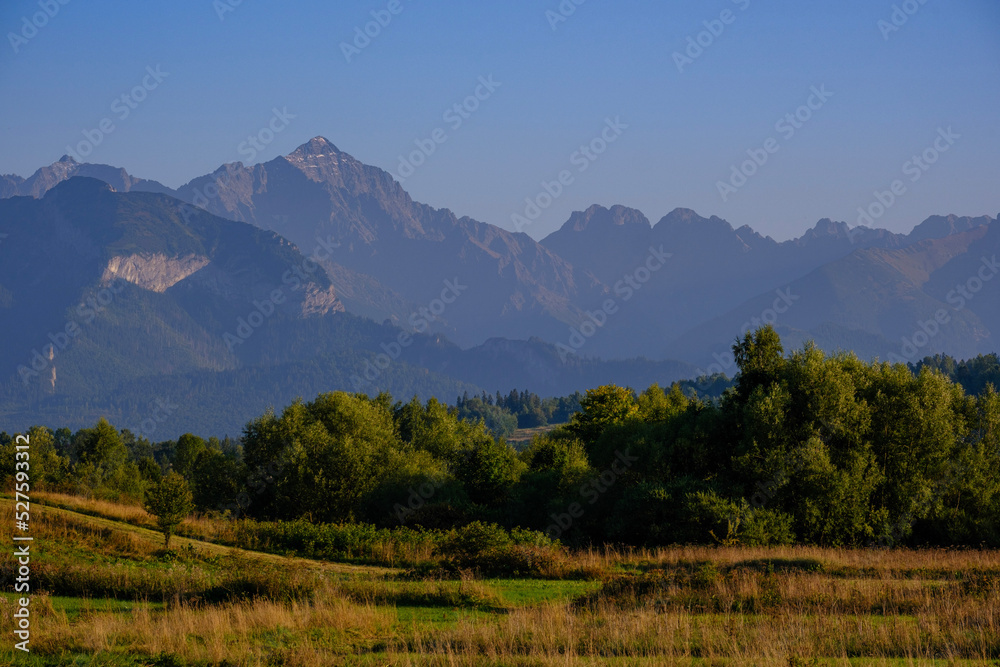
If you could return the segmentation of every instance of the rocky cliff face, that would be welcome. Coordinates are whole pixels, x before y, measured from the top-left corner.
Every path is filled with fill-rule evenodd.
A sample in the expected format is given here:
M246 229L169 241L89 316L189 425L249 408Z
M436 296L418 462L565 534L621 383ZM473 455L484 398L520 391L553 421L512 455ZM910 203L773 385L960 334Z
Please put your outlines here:
M119 193L103 181L74 177L52 189L41 199L22 197L0 200L0 232L6 235L0 269L0 315L23 324L0 345L0 375L17 374L19 368L27 369L20 377L44 374L52 391L51 371L59 366L60 384L86 381L90 363L99 358L124 377L154 373L230 369L255 361L262 352L271 360L289 351L280 347L264 350L245 342L265 328L272 336L305 322L345 311L333 286L322 270L302 271L307 261L288 240L255 227L199 212L185 220L178 212L179 201L156 193ZM237 333L241 322L250 320L257 325ZM226 337L240 335L239 344ZM27 366L35 358L38 369Z
M161 293L209 264L209 257L193 255L171 258L161 253L152 254L135 254L114 257L109 260L101 279L102 284L107 284L116 279L120 279L154 292Z

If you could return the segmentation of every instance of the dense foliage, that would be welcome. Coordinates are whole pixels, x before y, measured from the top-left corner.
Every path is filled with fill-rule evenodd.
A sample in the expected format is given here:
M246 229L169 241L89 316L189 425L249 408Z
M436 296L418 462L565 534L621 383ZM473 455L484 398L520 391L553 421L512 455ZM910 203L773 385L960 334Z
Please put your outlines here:
M973 359L963 361L959 361L947 355L938 355L926 358L911 367L916 373L925 367L939 371L962 386L968 394L978 394L982 392L991 384L995 389L1000 389L1000 357L995 353L987 355L980 355Z
M638 394L627 388L605 385L559 403L516 391L506 396L462 397L456 409L435 401L394 403L391 397L333 392L259 417L247 425L239 443L186 435L174 442L151 444L103 421L75 433L32 428L32 480L55 489L138 499L170 469L186 478L199 511L266 521L295 521L301 534L308 523L333 525L370 524L370 530L400 527L487 533L467 526L488 525L540 531L567 544L610 543L653 545L677 543L870 545L915 544L1000 544L1000 398L988 382L974 395L940 371L976 384L997 360L991 356L950 367L925 362L920 368L863 362L852 355L827 356L811 345L786 355L775 331L767 327L746 336L733 348L739 372L720 399L700 399L679 384L665 390L655 385ZM518 420L537 412L547 422L565 408L570 423L536 438L520 453L493 435L497 426L485 417L489 410ZM517 558L531 558L530 548L511 551L498 536L491 556L515 570ZM11 438L1 435L0 462L4 471L13 471ZM463 563L461 539L448 552Z
M484 392L479 396L469 397L468 392L456 400L456 407L459 418L470 421L481 420L496 437L509 437L517 428L526 429L553 424L562 424L568 422L572 415L580 410L582 395L578 392L568 396L543 399L533 392L512 390L506 397L498 391L494 397Z

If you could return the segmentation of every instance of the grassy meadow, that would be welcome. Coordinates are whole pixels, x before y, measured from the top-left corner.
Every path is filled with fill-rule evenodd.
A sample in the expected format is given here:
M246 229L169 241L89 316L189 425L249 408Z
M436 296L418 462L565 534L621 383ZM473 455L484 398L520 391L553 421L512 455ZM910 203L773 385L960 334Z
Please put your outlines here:
M40 494L35 504L31 654L13 653L9 639L0 650L0 664L116 666L525 665L835 665L1000 664L1000 553L981 550L876 550L799 547L679 547L648 550L567 552L566 563L533 579L493 579L442 569L428 550L383 554L384 564L335 563L225 546L235 541L231 524L206 518L186 521L168 552L150 517L141 508L54 494ZM0 595L0 633L12 638L13 593ZM0 526L13 521L11 499L0 499Z

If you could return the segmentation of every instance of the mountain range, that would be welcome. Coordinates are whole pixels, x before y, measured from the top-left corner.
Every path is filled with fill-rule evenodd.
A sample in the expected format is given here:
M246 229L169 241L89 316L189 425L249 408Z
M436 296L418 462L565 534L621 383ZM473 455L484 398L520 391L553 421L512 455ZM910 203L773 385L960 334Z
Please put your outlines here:
M679 207L652 224L641 212L622 206L591 206L542 240L415 202L387 172L359 161L318 136L286 156L251 166L233 162L174 189L108 165L80 164L67 156L26 178L0 175L0 311L8 323L0 356L0 416L18 426L50 419L87 421L99 413L140 424L155 393L192 397L193 422L210 432L234 432L252 415L317 391L337 388L451 399L462 391L526 389L545 394L567 393L611 381L639 386L733 368L729 345L745 329L771 322L794 345L811 339L826 350L852 350L864 357L909 361L938 352L967 356L995 350L1000 323L996 258L1000 236L994 217L931 216L905 235L822 219L797 239L782 242ZM165 421L155 437L172 432Z

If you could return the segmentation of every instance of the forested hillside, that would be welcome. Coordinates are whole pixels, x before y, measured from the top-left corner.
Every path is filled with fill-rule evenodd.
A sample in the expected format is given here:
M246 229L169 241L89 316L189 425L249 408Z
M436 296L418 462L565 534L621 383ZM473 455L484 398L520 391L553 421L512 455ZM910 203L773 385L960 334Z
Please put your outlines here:
M869 544L1000 544L1000 398L990 384L974 395L927 364L915 373L904 365L870 364L848 355L830 357L810 345L785 355L778 335L769 327L747 335L733 348L740 373L719 401L690 398L678 384L666 390L654 385L641 392L608 384L588 391L566 425L536 439L519 453L487 429L487 407L516 419L542 419L572 408L573 398L545 403L528 393L460 399L458 409L435 401L399 403L388 395L328 393L252 419L237 442L188 435L155 444L102 420L82 431L31 429L33 481L51 489L137 499L170 468L190 483L199 510L267 520L307 519L317 523L363 522L383 526L450 528L478 521L539 530L570 544L609 543L656 545L679 543L864 545ZM956 365L953 374L965 378L967 368L995 367L995 356ZM9 435L3 434L2 459L8 463L14 452Z

